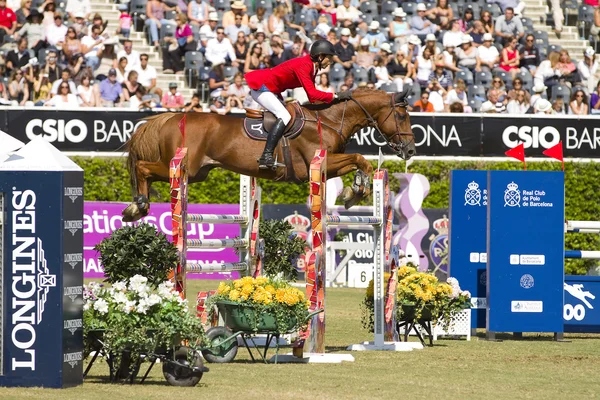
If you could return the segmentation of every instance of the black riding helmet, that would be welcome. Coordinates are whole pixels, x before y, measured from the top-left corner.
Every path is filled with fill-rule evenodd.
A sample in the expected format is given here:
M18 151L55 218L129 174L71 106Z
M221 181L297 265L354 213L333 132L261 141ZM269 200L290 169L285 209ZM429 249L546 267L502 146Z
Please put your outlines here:
M320 39L314 42L310 50L310 56L312 61L318 61L318 57L321 55L335 55L337 54L333 45L329 41Z

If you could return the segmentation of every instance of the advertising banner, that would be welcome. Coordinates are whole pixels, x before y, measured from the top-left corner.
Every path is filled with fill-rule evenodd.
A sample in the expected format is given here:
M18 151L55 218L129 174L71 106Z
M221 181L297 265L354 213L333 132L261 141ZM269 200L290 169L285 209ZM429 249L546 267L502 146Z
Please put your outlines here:
M484 156L504 156L505 152L523 142L525 151L528 157L543 157L543 151L557 144L562 140L564 157L596 158L600 157L600 125L597 120L587 119L535 117L510 118L483 118L483 131L482 148Z
M461 289L470 291L472 298L472 314L471 318L472 328L485 328L486 300L486 267L487 263L486 234L487 205L488 201L487 182L487 171L453 170L450 175L450 225L449 260L450 276L458 279Z
M128 205L124 203L97 202L85 202L84 209L84 278L104 278L104 272L98 259L99 253L92 248L102 240L109 236L115 230L125 225L122 219L121 211ZM240 229L238 225L211 224L205 223L188 223L188 239L222 239L239 237ZM187 260L192 263L201 262L210 263L235 262L240 260L233 249L189 249L187 253ZM169 203L151 203L150 214L141 221L154 225L172 241L172 235L171 211ZM221 204L188 204L188 213L223 214L238 214L240 205ZM216 279L223 280L239 278L239 271L232 272L224 272L188 274L188 279Z
M566 276L564 286L564 302L563 315L565 327L565 332L600 333L600 276Z
M487 332L563 332L564 240L564 172L516 171L488 171L487 268Z

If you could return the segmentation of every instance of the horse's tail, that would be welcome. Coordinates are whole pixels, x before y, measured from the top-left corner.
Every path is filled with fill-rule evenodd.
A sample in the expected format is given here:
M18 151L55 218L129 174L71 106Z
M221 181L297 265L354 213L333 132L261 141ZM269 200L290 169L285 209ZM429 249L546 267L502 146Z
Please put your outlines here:
M137 161L141 160L148 161L159 161L161 156L160 151L160 146L158 142L160 135L160 128L176 113L170 113L166 112L155 116L144 118L147 122L139 126L127 143L128 155L127 166L129 173L132 190L134 197L137 193Z

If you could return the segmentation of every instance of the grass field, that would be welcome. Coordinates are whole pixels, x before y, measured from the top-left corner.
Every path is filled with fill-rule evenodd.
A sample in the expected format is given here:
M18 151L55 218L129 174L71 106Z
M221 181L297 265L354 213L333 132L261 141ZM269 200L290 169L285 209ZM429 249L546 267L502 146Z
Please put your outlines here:
M600 336L565 335L569 343L554 343L549 335L526 335L522 341L511 340L508 334L503 342L489 342L474 337L471 341L443 339L434 342L434 347L410 352L353 352L356 362L333 365L268 365L250 362L246 350L241 347L235 362L228 364L207 364L210 369L203 377L198 386L191 388L170 387L163 378L160 365L154 368L148 381L143 385L108 384L108 367L104 361L98 359L83 386L65 390L0 388L0 398L5 399L119 400L124 399L203 399L387 399L395 398L416 399L575 399L600 397ZM327 322L326 343L328 352L344 352L347 345L373 339L372 335L363 330L360 323L359 304L365 290L355 289L330 289L327 293ZM215 283L188 281L190 294L202 289L213 288Z

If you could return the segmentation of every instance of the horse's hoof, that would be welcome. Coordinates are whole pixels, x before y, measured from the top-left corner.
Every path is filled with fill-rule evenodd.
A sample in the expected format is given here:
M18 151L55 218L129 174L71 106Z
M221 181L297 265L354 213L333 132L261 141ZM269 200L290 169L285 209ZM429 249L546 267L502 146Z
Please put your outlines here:
M136 203L131 203L126 209L122 211L123 219L122 217L123 222L133 222L139 220L142 216L142 215L138 206Z
M356 196L353 190L349 187L344 187L342 193L341 192L341 197L344 202L348 202L349 201Z
M359 201L359 197L357 196L350 199L344 203L345 207L345 209L349 209L353 206L357 204Z

